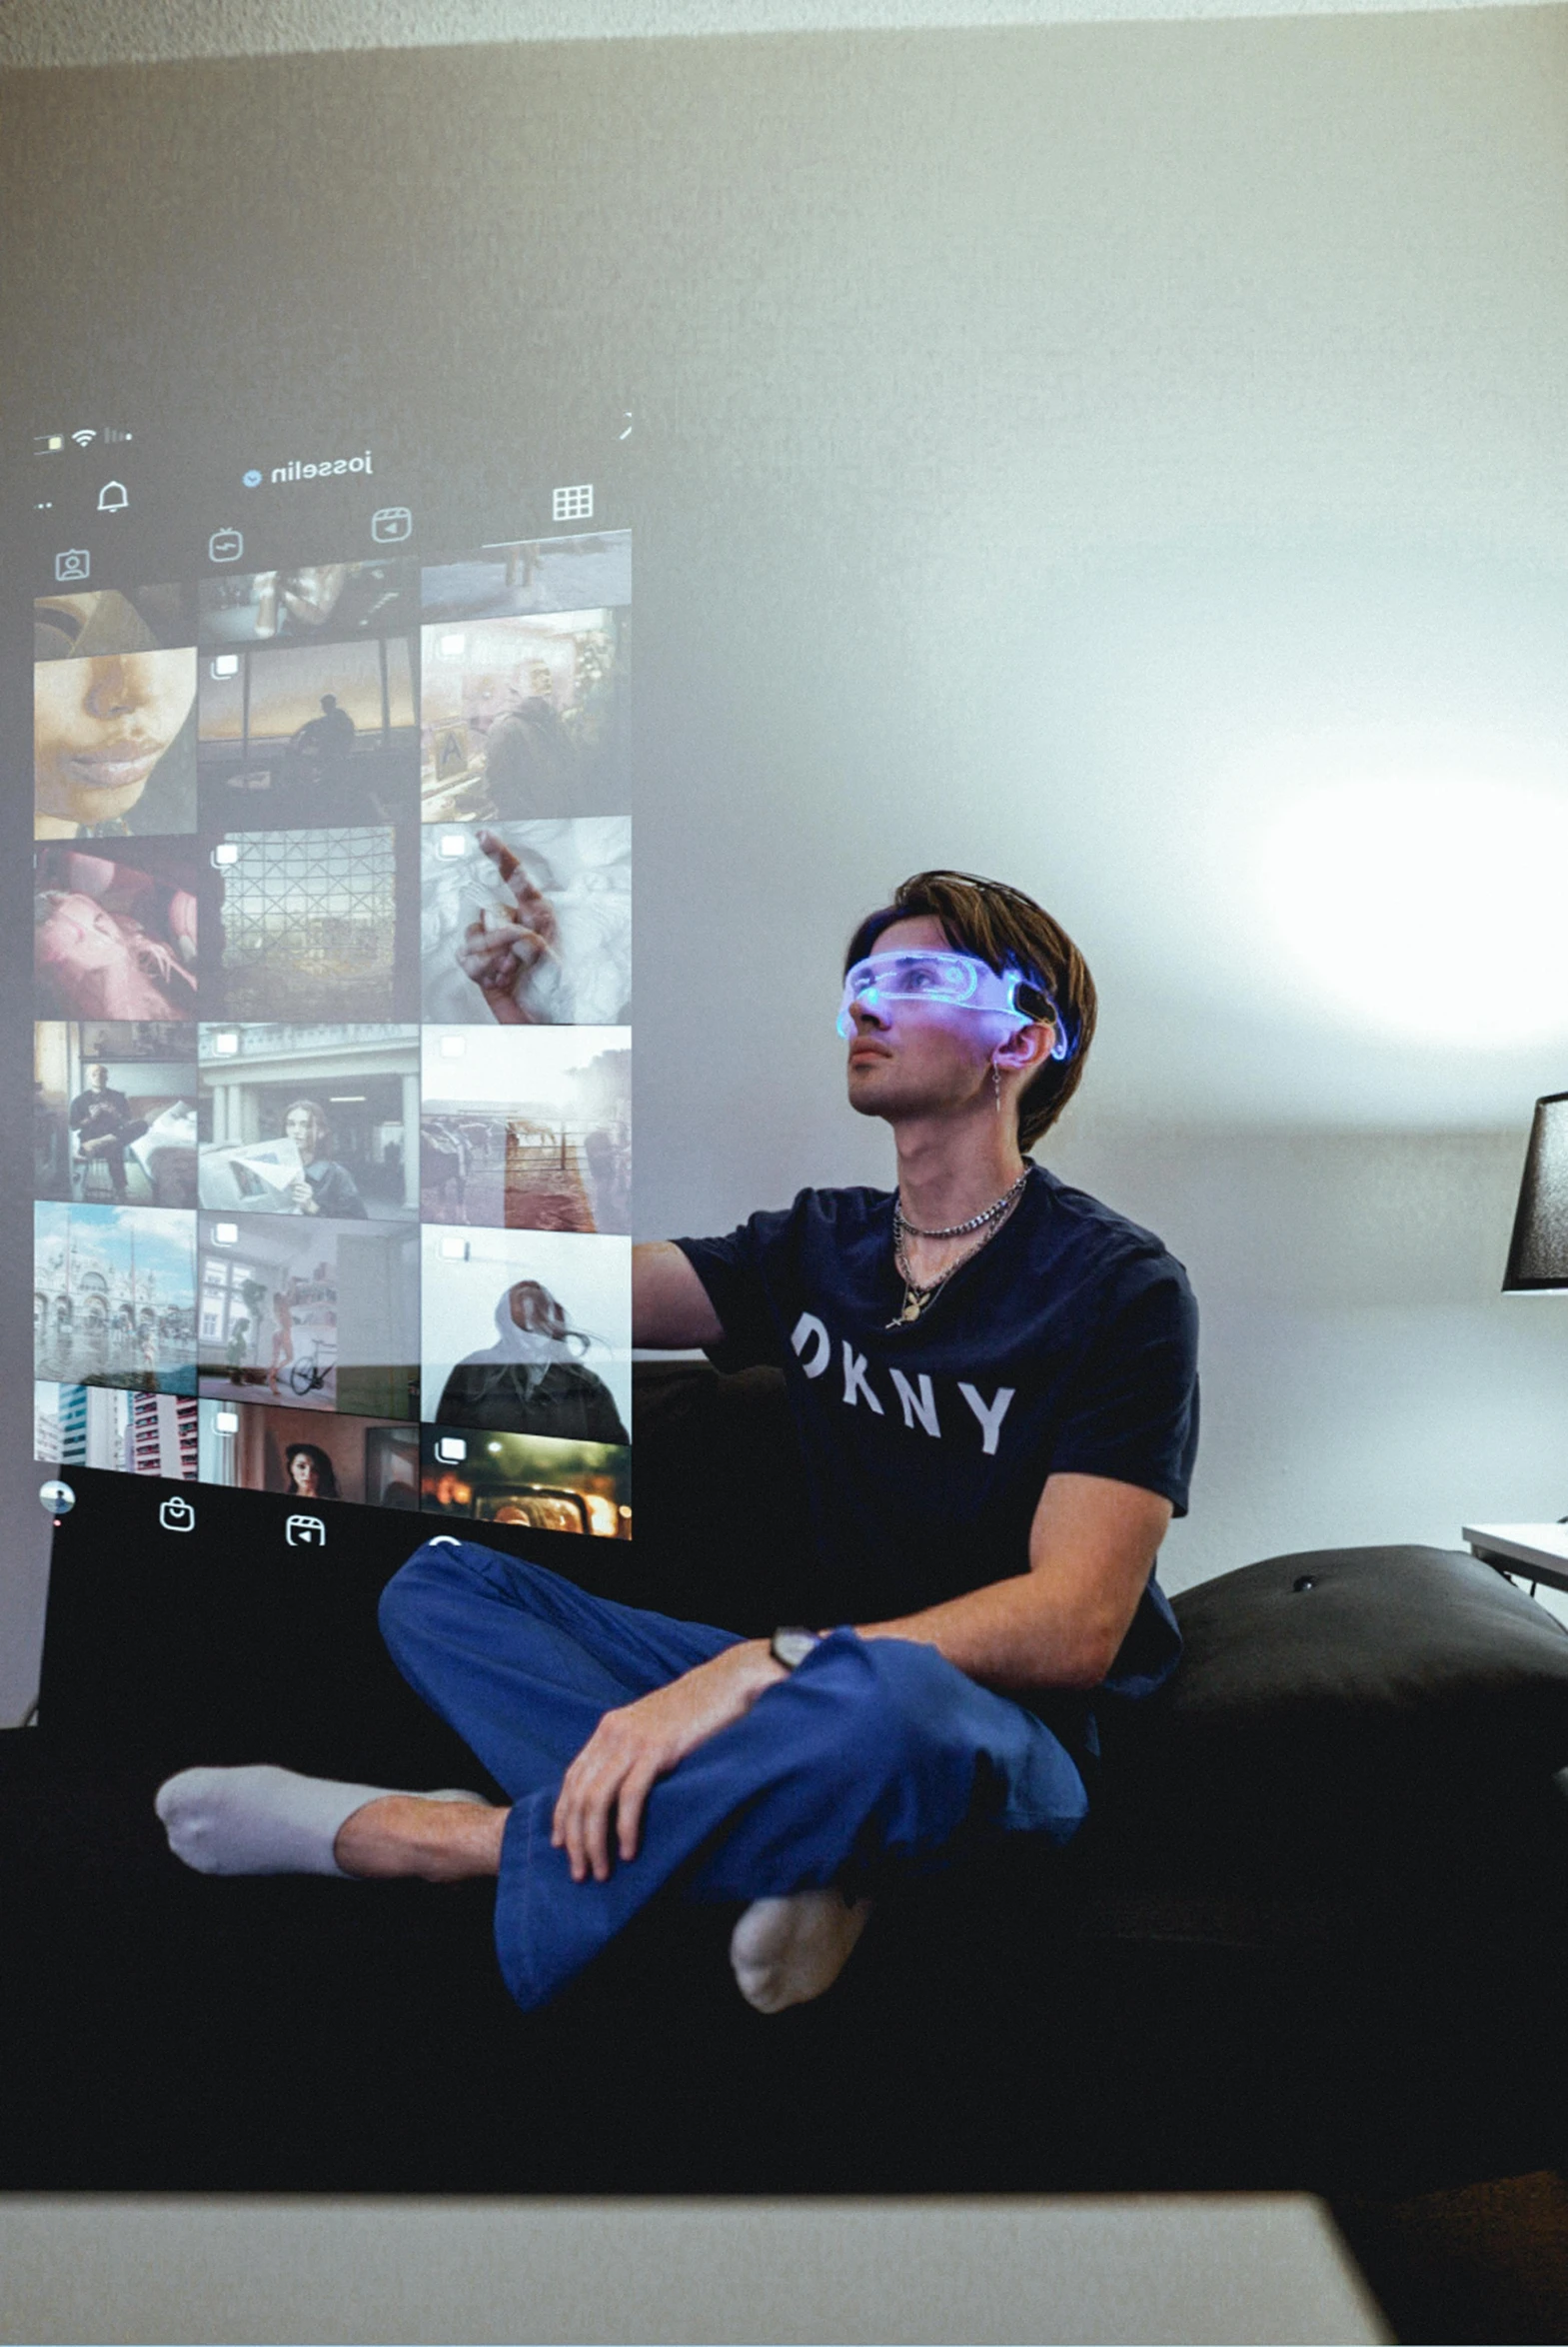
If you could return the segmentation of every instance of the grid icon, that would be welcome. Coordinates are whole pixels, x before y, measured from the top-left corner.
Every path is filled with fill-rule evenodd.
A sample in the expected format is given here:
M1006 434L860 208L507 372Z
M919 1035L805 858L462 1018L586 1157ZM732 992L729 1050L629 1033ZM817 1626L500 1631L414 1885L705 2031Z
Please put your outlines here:
M556 488L553 493L552 519L557 522L585 520L593 518L594 494L592 483Z

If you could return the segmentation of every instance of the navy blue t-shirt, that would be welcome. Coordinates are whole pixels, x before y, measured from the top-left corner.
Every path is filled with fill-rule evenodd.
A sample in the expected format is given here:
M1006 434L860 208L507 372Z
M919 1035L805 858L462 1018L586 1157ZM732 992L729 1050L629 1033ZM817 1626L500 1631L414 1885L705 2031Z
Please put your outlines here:
M814 1532L845 1621L899 1616L1027 1570L1029 1530L1046 1477L1061 1470L1103 1475L1157 1491L1184 1514L1197 1435L1196 1308L1183 1268L1154 1235L1036 1166L1003 1229L951 1277L915 1323L896 1324L904 1293L892 1252L892 1193L864 1188L801 1191L788 1209L757 1213L728 1236L678 1241L702 1280L725 1332L710 1354L724 1370L767 1362L784 1368L804 1455ZM1131 1697L1147 1693L1169 1675L1181 1648L1173 1614L1152 1577L1103 1689Z

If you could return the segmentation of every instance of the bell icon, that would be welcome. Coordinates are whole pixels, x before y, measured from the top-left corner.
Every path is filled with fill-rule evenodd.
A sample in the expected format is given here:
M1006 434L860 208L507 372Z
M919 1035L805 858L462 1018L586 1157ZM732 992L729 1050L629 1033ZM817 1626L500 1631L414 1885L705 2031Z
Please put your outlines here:
M97 502L98 511L111 512L124 509L128 504L128 493L123 483L111 480L100 489Z

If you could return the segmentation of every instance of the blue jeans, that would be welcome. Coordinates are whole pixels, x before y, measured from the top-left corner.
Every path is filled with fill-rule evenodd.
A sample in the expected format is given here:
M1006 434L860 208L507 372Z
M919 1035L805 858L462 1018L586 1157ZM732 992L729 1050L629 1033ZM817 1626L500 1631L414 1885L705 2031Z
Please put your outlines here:
M1028 1830L1065 1843L1087 1813L1083 1781L1060 1741L1027 1710L979 1686L927 1645L833 1630L790 1675L765 1690L746 1714L693 1750L651 1789L636 1857L615 1863L608 1881L573 1883L565 1851L551 1847L551 1821L562 1777L606 1710L635 1701L738 1641L731 1632L594 1597L548 1569L449 1535L426 1542L385 1588L379 1618L389 1650L412 1687L454 1726L513 1801L503 1845L495 1918L497 1952L509 1990L526 2010L549 2000L655 1895L670 1885L695 1901L740 1901L835 1883L858 1894L885 1863L936 1864L961 1836Z

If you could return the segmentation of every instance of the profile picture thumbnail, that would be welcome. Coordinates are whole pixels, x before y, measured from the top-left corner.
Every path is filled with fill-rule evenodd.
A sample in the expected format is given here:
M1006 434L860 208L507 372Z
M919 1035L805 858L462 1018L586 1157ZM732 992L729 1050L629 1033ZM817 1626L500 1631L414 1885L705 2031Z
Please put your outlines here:
M218 1399L200 1400L200 1479L217 1484L271 1492L302 1502L331 1499L413 1510L419 1506L420 1444L417 1424Z
M424 567L421 578L421 609L426 621L583 612L631 605L632 597L632 536L630 529L489 545L452 562Z
M420 1150L420 1209L423 1220L473 1226L621 1233L631 1230L631 1037L627 1028L425 1029Z
M507 825L422 827L422 951L423 1011L426 1024L626 1026L631 1018L632 829L627 817Z
M71 840L186 833L196 826L196 652L192 649L148 649L66 657L34 663L34 833L38 839Z
M422 639L422 815L425 822L476 820L505 822L532 818L624 814L631 807L627 728L628 613L602 610L425 626Z
M420 1032L416 1026L276 1023L237 1026L220 1023L200 1027L200 1203L207 1208L335 1219L417 1219L419 1211L418 1144Z
M308 644L267 652L203 652L200 663L198 757L204 830L242 827L274 828L390 821L415 814L419 752L412 642L407 636L337 644Z
M350 640L357 636L379 636L413 628L418 620L418 565L406 559L319 564L213 578L200 583L198 641L204 648Z
M629 1239L544 1232L454 1231L432 1226L423 1230L423 1416L430 1422L500 1434L510 1431L592 1442L626 1443L631 1413L631 1249Z
M192 1393L196 1383L195 1306L195 1215L133 1206L40 1202L34 1206L34 1375L50 1382L120 1386L149 1392Z
M206 1397L404 1420L419 1414L419 1233L408 1225L252 1214L230 1216L204 1212L198 1216L200 1299L198 1332L199 1390Z
M190 1025L48 1022L34 1027L34 1093L35 1196L89 1202L121 1202L189 1209L197 1203L197 1071L193 1029Z
M195 1020L197 999L197 855L194 841L152 840L140 842L96 841L90 850L56 843L34 850L35 1017L44 1020L102 1020L133 1023Z

